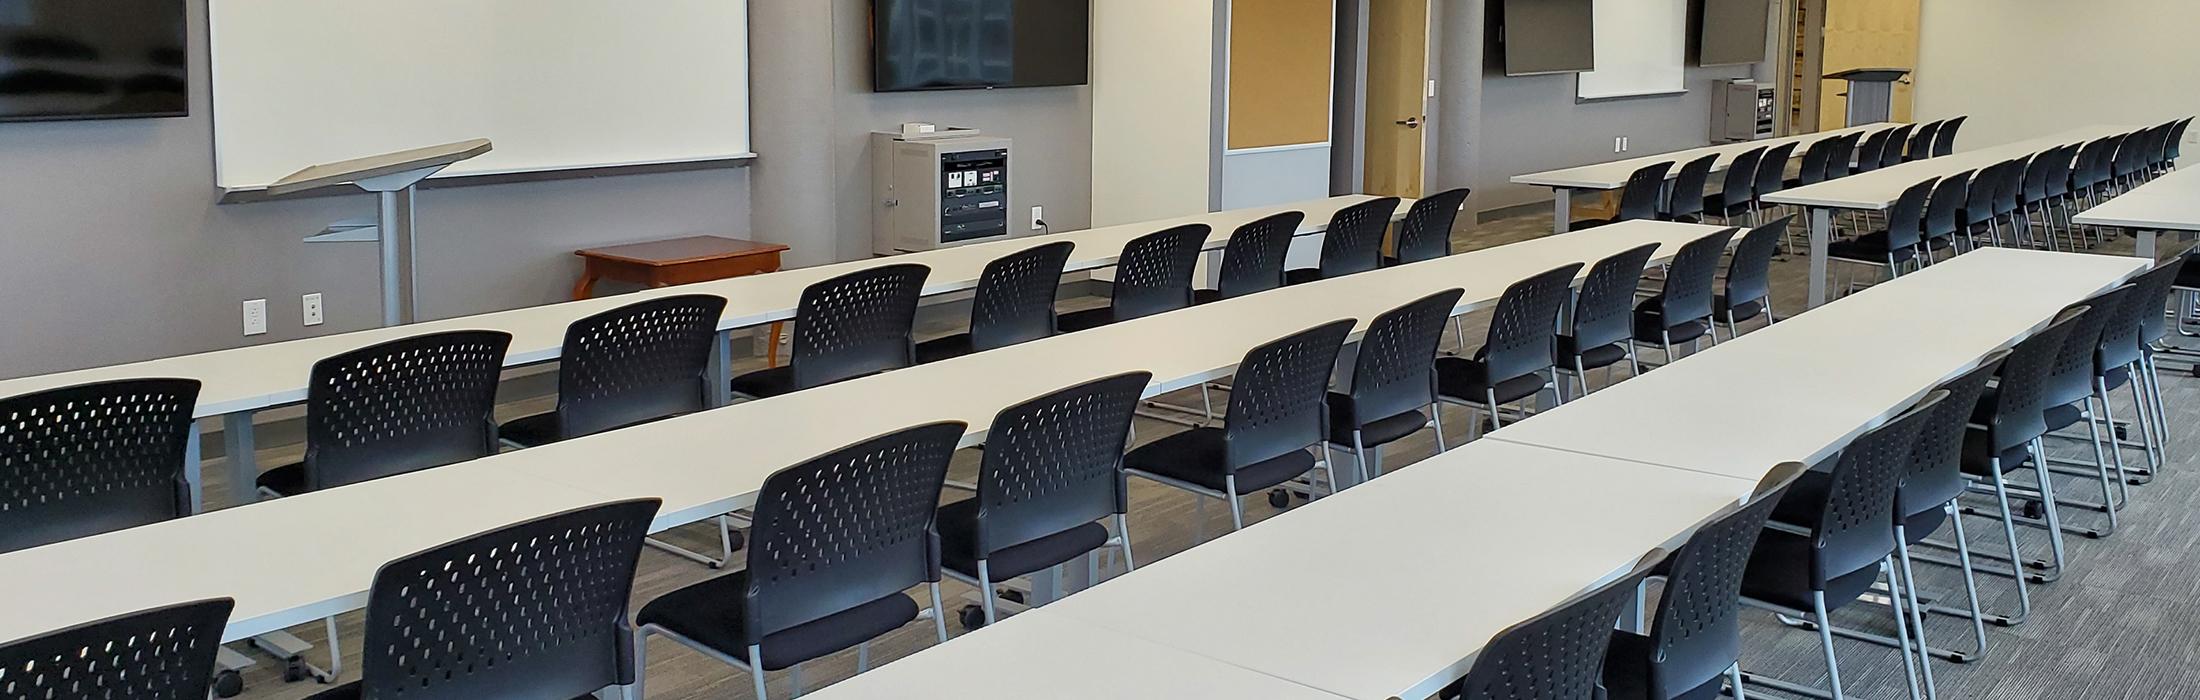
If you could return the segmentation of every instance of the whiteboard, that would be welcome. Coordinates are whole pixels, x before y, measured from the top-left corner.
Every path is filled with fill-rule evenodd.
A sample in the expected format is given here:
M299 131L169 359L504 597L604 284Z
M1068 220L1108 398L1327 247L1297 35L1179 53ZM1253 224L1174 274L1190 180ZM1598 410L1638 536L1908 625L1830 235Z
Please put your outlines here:
M440 177L718 160L750 156L746 0L211 0L209 13L217 184L226 190L254 190L309 165L474 138L489 138L496 150L446 170Z
M1592 99L1680 93L1686 91L1685 71L1687 0L1595 0L1593 40L1596 69L1578 74L1577 95L1582 99Z

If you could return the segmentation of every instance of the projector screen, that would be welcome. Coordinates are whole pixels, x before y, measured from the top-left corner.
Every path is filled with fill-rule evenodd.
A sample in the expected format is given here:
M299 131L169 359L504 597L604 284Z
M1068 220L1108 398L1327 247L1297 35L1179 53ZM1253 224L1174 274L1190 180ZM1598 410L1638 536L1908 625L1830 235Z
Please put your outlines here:
M1767 53L1767 27L1770 20L1770 7L1773 0L1705 0L1700 37L1699 63L1704 66L1718 66L1752 64L1764 61Z
M1686 92L1685 71L1687 0L1595 0L1594 34L1596 69L1579 75L1576 94L1582 99L1597 99Z
M747 0L211 0L209 12L217 184L228 191L257 189L309 165L476 138L492 139L495 151L445 170L439 177L724 160L749 156Z
M1591 38L1596 29L1592 23L1593 0L1505 0L1502 6L1502 22L1505 74L1515 76L1584 71L1594 68L1597 55Z

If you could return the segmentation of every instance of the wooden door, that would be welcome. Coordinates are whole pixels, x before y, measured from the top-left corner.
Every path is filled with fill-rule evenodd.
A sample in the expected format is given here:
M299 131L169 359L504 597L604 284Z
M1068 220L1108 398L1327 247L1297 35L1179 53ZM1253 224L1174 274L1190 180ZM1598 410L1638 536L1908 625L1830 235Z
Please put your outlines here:
M1823 36L1819 76L1859 68L1906 68L1914 71L1918 63L1921 0L1824 0ZM1818 123L1823 128L1837 128L1846 124L1847 83L1839 80L1821 80ZM1911 122L1913 109L1913 86L1906 81L1895 84L1892 102L1892 119L1897 122Z
M1424 138L1428 131L1428 78L1429 0L1368 0L1367 63L1364 191L1371 194L1419 198L1424 192Z

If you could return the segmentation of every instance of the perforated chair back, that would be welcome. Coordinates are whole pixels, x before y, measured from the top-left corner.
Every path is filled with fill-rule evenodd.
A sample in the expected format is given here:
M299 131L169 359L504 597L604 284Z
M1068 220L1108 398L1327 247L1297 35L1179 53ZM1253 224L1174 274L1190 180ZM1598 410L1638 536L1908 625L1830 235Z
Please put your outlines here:
M1962 454L1969 423L1989 383L2007 356L2007 351L1995 353L1973 369L1939 387L1948 394L1920 427L1918 437L1911 453L1905 482L1898 494L1897 519L1906 520L1940 508L1963 493L1967 486L1962 471Z
M1719 157L1715 155L1705 155L1682 165L1673 179L1671 193L1661 218L1672 220L1696 217L1703 212L1705 199L1704 192L1708 184L1710 172Z
M2065 309L2051 325L2019 342L2013 347L1997 373L1994 410L1988 422L1991 447L1996 454L2023 446L2047 431L2043 413L2049 406L2046 395L2047 384L2059 353L2070 341L2082 318L2090 312L2086 307L2080 306Z
M1212 228L1204 224L1188 224L1141 236L1126 244L1119 260L1111 294L1112 320L1123 321L1186 308L1193 302L1193 279L1198 259Z
M1954 151L1957 139L1961 128L1967 120L1967 115L1955 117L1945 122L1936 134L1933 142L1932 155L1936 157L1951 155Z
M1862 140L1856 155L1855 172L1867 172L1886 167L1886 149L1894 129L1874 131Z
M1766 300L1772 291L1769 278L1771 263L1794 215L1788 215L1766 225L1750 229L1736 245L1729 262L1723 295L1729 307Z
M1835 144L1827 162L1825 179L1830 180L1848 176L1857 172L1855 164L1860 141L1866 136L1860 132L1845 135L1834 140Z
M2074 167L2069 176L2069 186L2072 190L2086 192L2099 184L2106 159L2112 156L2116 143L2112 137L2100 139L2084 144L2080 150Z
M483 457L495 452L496 425L492 415L498 381L511 336L498 331L466 330L407 337L325 358L313 365L307 399L305 474L308 490L320 490Z
M2060 158L2062 152L2059 147L2038 153L2028 162L2022 176L2021 187L2018 193L2020 205L2029 205L2044 200L2047 195L2049 177L2054 170L2054 162Z
M2010 161L1991 165L1978 171L1969 181L1962 210L1965 225L1971 227L1983 226L1993 219L1997 195L2004 179L2003 174L2011 165Z
M1324 279L1373 270L1381 266L1383 242L1401 200L1395 197L1382 197L1341 209L1331 219L1324 233L1319 269Z
M590 506L531 520L449 542L384 564L375 574L365 614L362 674L359 697L452 700L492 697L582 697L606 687L633 683L635 672L627 610L639 551L660 503L654 498Z
M1742 647L1739 623L1739 590L1753 549L1772 512L1796 477L1792 476L1753 495L1749 502L1730 507L1700 528L1667 561L1666 583L1651 620L1650 635L1654 652L1647 680L1651 698L1680 698L1722 676L1737 661Z
M1399 229L1394 248L1394 256L1399 263L1418 262L1446 257L1451 254L1451 238L1459 214L1471 192L1469 188L1455 188L1419 199L1409 209Z
M1121 465L1134 413L1152 374L1145 372L1131 372L1073 386L1014 405L997 414L990 427L978 478L975 541L978 559L987 559L991 553L1065 531L1111 515L1127 513L1127 491Z
M1888 211L1887 218L1888 246L1893 249L1915 246L1922 241L1924 216L1928 201L1937 184L1938 180L1927 180L1908 187L1902 192Z
M1579 700L1598 697L1603 667L1613 630L1625 605L1631 601L1637 587L1664 558L1664 552L1652 552L1630 573L1573 598L1548 611L1496 633L1476 656L1474 664L1457 686L1459 700Z
M0 553L182 517L191 513L191 491L184 474L200 382L189 379L134 379L72 386L0 399L0 520Z
M2141 328L2138 340L2142 347L2162 340L2168 335L2166 316L2160 311L2168 305L2179 275L2188 258L2183 255L2155 267L2134 280L2135 290L2133 295L2141 306L2142 311L2151 310L2155 313L2141 313Z
M1888 142L1881 155L1880 168L1891 167L1910 160L1909 149L1916 142L1913 135L1927 129L1937 130L1939 122L1933 122L1920 127L1914 124L1906 124L1893 128L1889 133ZM1931 142L1929 136L1925 142Z
M1327 385L1343 342L1357 322L1349 319L1336 321L1302 331L1254 348L1242 360L1235 373L1224 426L1225 452L1224 465L1227 473L1319 444L1327 438Z
M1917 126L1908 136L1907 144L1902 157L1902 162L1910 162L1932 157L1933 145L1940 129L1945 125L1946 121L1934 121L1921 126Z
M1632 317L1635 294L1650 260L1660 248L1659 244L1651 243L1621 252L1600 260L1591 267L1579 291L1572 316L1572 335L1578 348L1586 349L1606 346L1627 341L1632 335Z
M2043 408L2074 404L2092 397L2094 380L2097 375L2095 361L2105 333L2117 323L2126 301L2135 290L2134 285L2126 284L2078 303L2090 310L2081 316L2063 347L2059 349L2046 381Z
M2046 198L2062 198L2070 192L2070 177L2074 167L2074 162L2081 147L2079 144L2071 144L2050 151L2046 165L2045 180L2041 194Z
M612 309L574 322L566 330L559 370L556 418L560 436L570 438L705 409L705 378L726 299L710 295L681 295L653 299Z
M1773 147L1765 153L1758 164L1754 195L1759 198L1781 191L1785 185L1785 172L1797 145L1791 142Z
M904 263L863 269L812 284L804 289L799 300L790 361L793 387L798 391L889 370L905 368L914 365L913 324L928 269L925 265Z
M983 270L973 300L970 328L971 347L975 351L986 351L1052 336L1058 332L1055 308L1056 294L1074 243L1061 241L1032 247L989 262Z
M1507 288L1495 307L1485 344L1480 351L1490 386L1553 369L1556 359L1554 354L1557 330L1561 315L1572 295L1572 283L1579 275L1583 265L1575 263L1543 272L1517 282Z
M1723 214L1753 200L1754 195L1753 188L1759 164L1766 153L1766 148L1755 148L1738 155L1730 164L1723 177L1719 200L1723 210Z
M0 645L0 697L9 700L202 700L207 697L221 638L234 604L230 598L220 598L156 608L93 621Z
M1923 236L1928 239L1939 239L1951 236L1958 232L1961 224L1958 219L1958 214L1964 207L1971 188L1971 182L1974 171L1965 171L1938 180L1929 198L1923 218Z
M1891 421L1863 433L1840 451L1822 502L1812 509L1817 522L1804 524L1814 531L1816 543L1812 559L1812 580L1822 586L1824 582L1876 565L1896 550L1894 531L1896 496L1910 468L1910 455L1919 433L1948 392L1937 390Z
M2161 278L2156 269L2125 285L2125 291L2115 299L2116 304L2108 309L2097 345L2094 372L2097 377L2105 377L2113 370L2127 367L2143 358L2141 343L2147 316L2163 317L2162 296L2152 296L2152 286L2161 285L2166 297L2167 283L2174 283L2174 278Z
M1379 315L1369 325L1359 344L1359 353L1353 363L1351 390L1352 406L1359 420L1367 421L1400 415L1432 405L1435 401L1434 361L1446 324L1464 294L1464 289L1452 289L1424 297Z
M1713 314L1718 265L1731 240L1742 229L1730 228L1684 244L1669 264L1658 307L1668 329L1691 322L1709 320Z
M1828 176L1828 168L1841 141L1840 137L1821 139L1811 144L1805 151L1796 182L1802 185L1814 184L1826 180Z
M957 421L918 426L867 439L772 474L762 486L755 509L747 559L748 584L742 601L745 638L755 640L940 579L940 557L935 515L950 458L968 426Z
M1269 216L1244 225L1234 231L1226 243L1221 263L1217 290L1221 298L1232 298L1283 287L1287 253L1297 230L1302 226L1305 216L1304 212L1292 211Z
M1670 161L1642 167L1631 173L1622 192L1619 207L1613 221L1656 219L1662 204L1661 198L1664 193L1667 179L1673 165Z
M2117 153L2111 163L2111 174L2114 179L2121 180L2137 173L2141 168L2144 160L2149 131L2143 129L2123 136L2119 144Z

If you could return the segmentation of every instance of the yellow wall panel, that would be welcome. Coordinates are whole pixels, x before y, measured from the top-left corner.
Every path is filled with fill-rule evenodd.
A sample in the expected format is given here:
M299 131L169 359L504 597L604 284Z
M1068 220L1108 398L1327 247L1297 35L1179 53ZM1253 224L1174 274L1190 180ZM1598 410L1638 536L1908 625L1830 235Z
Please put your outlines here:
M1242 149L1327 142L1330 138L1334 9L1332 0L1235 0L1230 7L1228 82L1228 148Z

